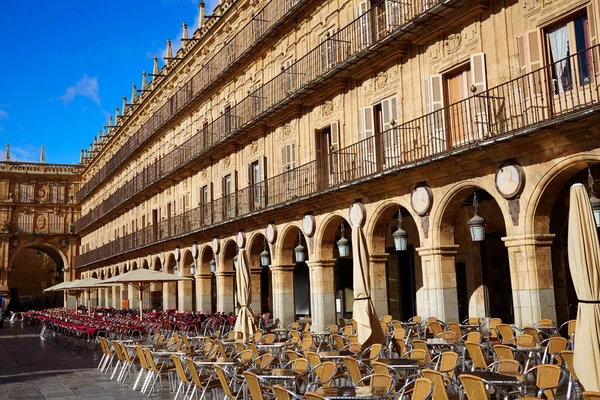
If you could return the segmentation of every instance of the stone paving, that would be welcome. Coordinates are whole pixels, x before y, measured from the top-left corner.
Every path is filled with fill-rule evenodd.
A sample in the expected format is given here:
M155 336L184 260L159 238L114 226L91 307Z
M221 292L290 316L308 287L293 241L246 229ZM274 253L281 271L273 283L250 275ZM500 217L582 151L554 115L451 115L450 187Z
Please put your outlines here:
M42 338L36 333L18 323L5 322L4 328L0 330L0 400L23 400L46 399L66 400L79 399L126 399L130 400L147 398L138 391L133 391L131 383L124 385L111 380L105 375L96 370L101 354L99 350L94 352L86 350L72 351L53 342ZM175 396L166 388L152 395L152 399L171 399Z

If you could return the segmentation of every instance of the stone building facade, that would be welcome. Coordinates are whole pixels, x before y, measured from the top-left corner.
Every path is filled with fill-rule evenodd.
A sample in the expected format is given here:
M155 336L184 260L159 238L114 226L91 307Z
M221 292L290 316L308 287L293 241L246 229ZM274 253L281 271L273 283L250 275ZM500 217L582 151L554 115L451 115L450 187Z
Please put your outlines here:
M10 160L10 146L7 146L6 160L0 163L0 295L10 298L13 305L28 308L32 305L43 306L61 305L63 301L62 295L44 294L42 290L66 279L75 279L74 265L78 246L78 239L74 231L74 223L80 216L79 207L75 200L79 185L82 167L78 165L48 164L44 162L43 149L40 163L16 162Z
M244 230L251 262L254 311L270 312L284 324L308 316L318 330L353 311L352 257L340 257L336 243L343 236L350 239L348 208L354 203L362 203L367 214L364 229L368 245L372 298L378 313L405 320L416 314L452 321L472 316L497 316L510 323L529 324L545 317L563 321L572 316L575 303L566 259L566 195L569 184L600 176L597 121L599 62L597 43L600 6L597 1L483 1L449 0L418 1L306 0L239 0L221 2L208 18L201 7L201 27L188 38L184 30L184 46L161 67L155 62L152 82L144 80L140 97L137 91L84 159L82 185L77 195L82 214L75 227L80 241L76 275L106 278L137 268L161 270L195 278L178 284L155 285L145 297L148 308L233 312L235 308L234 265L236 233ZM98 303L109 306L137 306L137 293L117 288L99 290ZM468 230L476 194L479 214L487 221L484 241L473 241ZM396 252L392 234L400 223L408 233L408 250ZM305 247L306 262L297 261L294 250L300 244ZM260 253L270 253L270 266L261 266ZM178 260L174 248L182 249Z

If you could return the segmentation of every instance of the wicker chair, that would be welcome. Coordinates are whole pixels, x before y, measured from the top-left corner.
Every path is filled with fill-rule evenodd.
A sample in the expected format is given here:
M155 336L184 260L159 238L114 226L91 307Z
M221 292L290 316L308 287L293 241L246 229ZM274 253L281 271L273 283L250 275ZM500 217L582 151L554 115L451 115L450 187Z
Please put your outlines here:
M497 360L515 360L513 350L510 346L498 344L493 346L493 349L496 356Z
M447 384L451 383L449 377L441 372L429 369L421 369L421 374L424 378L428 379L432 382L433 386L433 391L432 396L433 400L443 400L458 399L458 394L449 396L447 392Z
M236 400L239 398L243 391L243 382L235 377L227 376L221 366L215 364L214 368L219 381L225 395L225 400L229 399ZM238 389L236 394L230 385L230 383L237 384Z
M386 396L390 395L394 388L394 378L389 374L379 374L375 373L364 377L355 384L354 385L355 387L364 385L364 382L368 382L368 386L379 388L386 390Z
M541 344L546 346L544 352L542 359L542 363L552 363L555 361L559 362L559 352L566 350L568 343L567 339L559 336L555 336L547 339Z
M336 376L337 368L335 363L328 361L326 361L312 368L309 373L309 377L314 380L310 381L307 387L307 391L311 391L314 387L331 387L332 381Z
M461 374L459 377L461 383L465 394L468 400L479 400L490 399L488 394L485 386L485 382L479 377L467 374Z
M306 392L305 395L305 399L308 400L327 400L326 398L322 396L312 392Z
M362 370L360 364L363 362L358 361L355 357L344 357L344 360L348 377L352 384L353 385L357 385L359 381L361 381L363 377L363 370L367 370L366 365L365 364Z
M187 399L188 392L189 392L193 382L186 374L184 366L182 362L176 355L171 355L174 364L179 381L179 384L175 395L175 399L177 399L182 389L185 387L185 393L183 397Z
M470 357L472 361L472 370L478 369L482 370L486 369L488 365L486 360L481 346L476 343L466 342L465 344Z
M273 387L272 388L277 400L302 400L302 397L297 395L297 394L286 388L282 386L278 385L273 385Z
M497 328L499 332L502 339L502 343L507 344L514 340L515 336L516 336L512 325L506 324L500 323Z
M524 373L524 381L527 382L527 376L535 372L536 380L537 396L540 397L543 395L549 400L554 400L556 397L556 391L561 386L565 379L565 371L559 366L551 364L544 364L533 367Z
M429 379L425 378L417 378L416 380L407 382L398 392L398 398L402 399L406 394L411 393L411 400L424 400L431 399L433 392L433 383Z
M261 380L257 375L253 373L248 371L243 371L243 375L245 379L250 396L254 400L264 400L263 392L264 391L260 384Z
M600 400L600 392L584 391L582 394L584 400Z

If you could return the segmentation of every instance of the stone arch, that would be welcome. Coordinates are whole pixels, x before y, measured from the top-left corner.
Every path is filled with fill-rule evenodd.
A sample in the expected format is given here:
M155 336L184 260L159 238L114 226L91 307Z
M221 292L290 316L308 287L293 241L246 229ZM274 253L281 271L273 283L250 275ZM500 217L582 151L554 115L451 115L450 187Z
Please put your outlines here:
M468 180L460 182L443 191L443 194L436 205L434 196L434 204L430 219L432 221L430 230L432 238L432 242L434 246L441 245L453 244L454 240L454 224L459 210L462 206L465 199L469 197L476 189L481 189L491 196L500 209L502 218L506 229L507 235L510 236L513 227L509 212L507 208L507 203L505 199L497 193L494 183L489 181L489 179L481 179L479 180Z
M525 205L525 231L530 233L539 234L549 233L549 226L550 214L558 193L569 180L577 173L591 164L596 164L600 163L600 154L588 153L580 153L566 157L549 168L544 172L540 179L535 182L531 182L534 188ZM598 195L599 186L596 190ZM587 180L585 183L587 188Z
M223 241L222 246L218 255L219 259L217 266L217 271L234 271L233 264L233 258L237 255L235 239L233 238L229 238Z
M187 248L182 251L179 269L179 275L193 278L190 280L180 281L177 283L178 301L178 309L180 312L187 311L196 311L196 282L191 272L191 267L194 262L191 250Z
M310 241L304 234L301 229L300 223L296 222L284 224L278 236L275 245L272 245L273 250L271 254L272 258L272 265L290 265L295 264L295 258L294 249L298 244L299 231L302 238L302 244L306 249L307 259L309 259L311 245Z
M367 221L364 228L366 233L371 254L380 254L385 252L385 245L382 246L382 241L385 241L385 237L382 237L381 229L383 224L387 225L392 218L396 215L399 207L403 208L403 217L407 213L413 222L418 235L418 240L416 244L422 245L423 231L420 223L420 218L412 209L408 201L402 198L400 199L389 199L381 202L377 206L367 217ZM405 230L404 224L410 221L403 221L403 226Z
M178 293L178 286L177 282L166 282L162 284L163 288L163 308L168 310L169 309L177 309L178 307L177 303ZM174 274L174 269L177 264L174 253L173 252L169 252L165 254L165 264L162 271L170 274Z
M207 274L211 273L210 268L210 261L215 258L213 250L211 244L206 244L199 247L199 255L198 260L199 266L197 266L197 273L203 274Z
M338 211L328 214L326 218L320 223L318 228L314 237L315 247L314 253L318 260L329 260L337 258L336 253L335 245L337 233L340 229L342 219L344 223L345 228L344 235L349 241L351 237L351 228L347 216Z
M146 258L142 258L141 257L140 262L141 269L149 269L148 260Z
M62 268L66 271L68 271L70 267L68 260L68 258L59 248L52 244L47 242L29 242L21 245L14 250L11 255L8 265L9 269L12 269L15 258L17 257L19 253L27 249L33 249L42 251L48 254L55 262L59 267L62 262Z
M200 276L199 277L196 295L196 303L198 311L214 313L217 311L217 291L216 276L210 270L210 261L214 258L216 259L211 244L200 245L198 261L197 272Z
M191 271L191 266L194 261L191 250L190 249L186 249L182 251L181 259L180 274L182 276L188 277L192 276Z
M152 270L157 271L161 271L163 267L161 259L157 254L155 257L154 255L152 266Z
M270 266L262 267L260 255L265 250L265 243L268 250L272 256L271 247L267 241L264 234L264 230L254 232L248 237L246 249L252 276L251 282L253 295L252 298L252 307L255 312L266 313L272 313L273 308L272 285L272 275ZM271 255L271 263L272 265L272 257Z

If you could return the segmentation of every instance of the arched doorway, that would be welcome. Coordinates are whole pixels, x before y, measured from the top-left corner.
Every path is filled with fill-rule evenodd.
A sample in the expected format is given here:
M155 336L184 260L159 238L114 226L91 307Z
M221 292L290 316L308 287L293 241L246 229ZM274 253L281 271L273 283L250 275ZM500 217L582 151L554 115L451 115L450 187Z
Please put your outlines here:
M457 245L455 257L455 273L458 308L458 316L461 321L469 317L496 317L507 323L514 323L514 309L508 251L502 239L506 234L504 215L494 197L487 191L477 187L464 187L455 193L445 208L440 227L440 240L442 245ZM486 220L485 237L483 241L473 241L470 233L469 220L474 216L475 204L478 208L478 214Z
M217 281L215 273L210 268L211 263L213 261L216 269L216 260L212 249L209 245L205 245L201 250L201 254L199 260L200 264L199 268L200 276L200 283L197 287L196 296L199 311L212 314L217 313Z
M218 265L217 268L221 274L219 276L222 282L217 282L218 298L217 297L218 311L227 313L232 312L236 314L238 309L237 294L237 288L235 276L235 262L237 259L237 246L234 240L229 240L225 242L222 250L221 265Z
M178 297L178 284L175 280L175 282L167 282L163 283L163 306L165 310L174 310L178 309L177 301ZM164 272L171 274L179 275L175 273L175 268L177 264L175 257L173 253L169 253L164 267L166 267Z
M600 191L600 165L591 160L588 162L580 159L557 166L555 170L548 173L553 174L547 182L536 206L534 221L535 234L549 234L554 236L550 246L550 254L552 266L552 280L555 304L556 318L559 323L576 318L577 314L577 298L570 271L568 256L568 222L570 187L576 183L582 183L589 191L590 177L597 196ZM546 260L543 249L536 249L536 258Z
M423 285L421 259L416 250L420 245L420 234L414 219L408 210L398 204L389 204L380 211L373 226L372 239L372 252L373 262L378 262L381 255L385 255L387 288L388 312L395 320L406 321L417 314L417 293ZM406 250L396 250L393 236L400 226L407 234L407 243Z
M152 310L161 311L163 310L163 283L157 283L150 286L150 290L151 308ZM153 266L152 270L157 271L162 271L163 267L160 257L156 256L155 255L152 265Z
M352 318L352 315L354 303L353 268L351 233L351 226L346 219L336 214L327 221L321 239L321 258L325 260L335 260L334 268L335 290L336 314L337 318ZM342 238L348 241L350 247L347 256L340 255L338 243Z
M191 268L194 261L190 250L185 250L181 259L181 265L182 271L180 271L180 275L184 277L192 278L191 280L179 281L178 284L178 308L180 312L196 310L196 301L195 297L196 287L196 283L194 277L191 272Z
M265 250L270 253L269 247L263 234L257 234L252 237L248 247L248 254L252 276L251 285L252 283L252 309L257 313L272 313L273 308L272 297L272 281L271 272L269 266L262 266L260 254Z
M44 292L45 289L63 281L64 258L56 248L39 243L24 246L16 251L12 256L9 263L7 284L8 283L10 302L7 308L12 311L21 311L31 309L37 309L57 307L62 307L64 303L63 292Z

